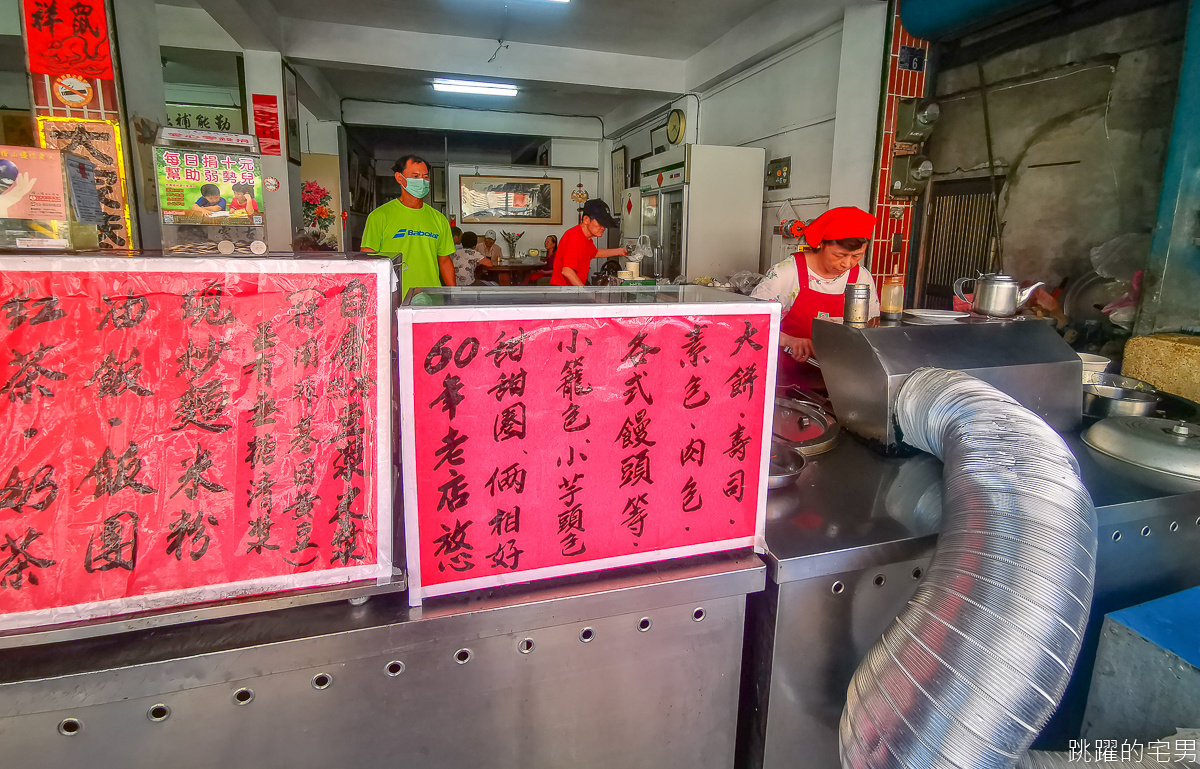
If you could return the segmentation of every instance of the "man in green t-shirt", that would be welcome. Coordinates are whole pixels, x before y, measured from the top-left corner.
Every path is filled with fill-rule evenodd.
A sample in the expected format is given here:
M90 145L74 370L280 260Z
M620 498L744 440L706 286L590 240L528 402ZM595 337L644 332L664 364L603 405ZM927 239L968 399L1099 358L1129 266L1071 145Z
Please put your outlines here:
M423 198L429 193L429 171L427 162L414 155L405 155L392 167L396 179L402 188L401 196L378 207L367 218L361 248L365 253L378 253L395 260L400 254L402 283L401 296L406 296L409 289L419 287L456 286L452 257L456 250L449 223L439 211L423 203Z

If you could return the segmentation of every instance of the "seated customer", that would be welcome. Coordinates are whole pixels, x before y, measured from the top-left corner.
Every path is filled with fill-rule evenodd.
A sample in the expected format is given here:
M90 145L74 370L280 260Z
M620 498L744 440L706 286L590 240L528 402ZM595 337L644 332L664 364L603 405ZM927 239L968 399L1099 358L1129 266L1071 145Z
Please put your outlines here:
M554 267L555 256L558 246L558 237L552 234L546 237L544 243L545 252L543 256L544 267L531 273L526 282L529 284L546 285L550 285L550 279L552 275Z
M488 229L483 236L483 243L477 248L483 256L495 261L499 261L503 255L500 247L496 242L496 238L497 232L493 229Z
M456 278L457 286L464 286L481 284L476 278L476 267L481 266L490 268L494 265L491 260L476 250L478 239L475 233L467 231L461 235L461 245L452 257Z

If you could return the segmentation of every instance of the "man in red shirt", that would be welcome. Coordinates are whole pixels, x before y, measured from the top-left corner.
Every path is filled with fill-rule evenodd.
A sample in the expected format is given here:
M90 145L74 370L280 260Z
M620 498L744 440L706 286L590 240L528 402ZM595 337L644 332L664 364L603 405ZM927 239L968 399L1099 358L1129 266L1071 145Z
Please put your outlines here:
M602 237L608 228L614 228L619 225L613 217L607 204L599 199L591 199L584 204L581 224L568 230L562 237L556 252L551 284L555 286L584 286L589 274L592 259L626 256L626 248L598 249L591 239Z

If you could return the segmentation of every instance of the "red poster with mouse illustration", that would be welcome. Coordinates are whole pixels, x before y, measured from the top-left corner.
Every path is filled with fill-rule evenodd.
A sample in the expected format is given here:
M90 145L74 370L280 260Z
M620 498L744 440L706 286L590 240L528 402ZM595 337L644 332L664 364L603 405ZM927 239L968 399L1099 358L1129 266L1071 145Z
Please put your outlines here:
M104 0L22 0L24 28L30 73L52 76L75 75L88 79L95 78L112 81L114 77L110 48L108 18Z

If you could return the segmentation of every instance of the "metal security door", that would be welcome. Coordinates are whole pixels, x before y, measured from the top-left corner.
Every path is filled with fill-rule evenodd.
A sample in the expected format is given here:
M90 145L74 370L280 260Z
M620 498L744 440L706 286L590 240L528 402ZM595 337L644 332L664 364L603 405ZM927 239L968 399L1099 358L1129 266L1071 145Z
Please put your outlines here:
M919 294L916 303L918 307L932 309L952 309L953 283L960 277L972 277L991 271L995 262L995 211L993 206L991 180L987 178L937 182L932 189L926 251L920 270Z

